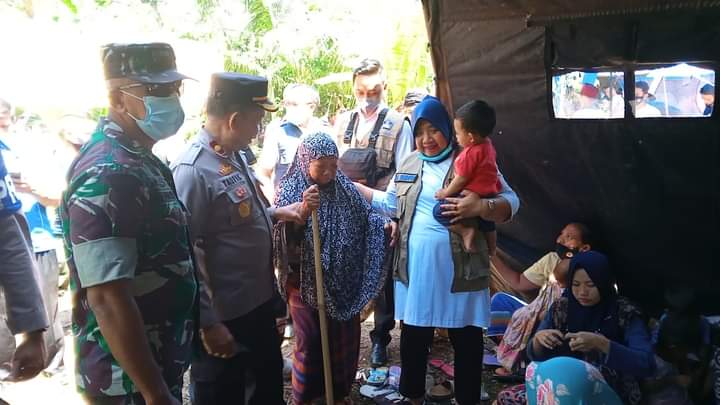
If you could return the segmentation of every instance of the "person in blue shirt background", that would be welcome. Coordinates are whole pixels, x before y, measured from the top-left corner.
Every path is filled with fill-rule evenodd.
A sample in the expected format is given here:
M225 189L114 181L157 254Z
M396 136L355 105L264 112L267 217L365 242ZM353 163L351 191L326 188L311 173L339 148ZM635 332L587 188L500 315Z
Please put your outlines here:
M59 166L53 156L56 150L52 142L58 140L45 131L38 125L34 125L28 130L22 125L14 125L12 104L0 98L0 150L5 166L4 187L10 190L12 185L15 191L7 195L3 200L3 206L10 205L17 210L16 204L21 203L23 216L16 216L17 219L26 221L39 274L42 293L50 322L50 327L45 335L45 344L48 356L48 371L57 370L62 364L64 335L58 309L58 286L60 263L57 252L62 245L51 220L59 204L64 183L63 175L65 170ZM3 323L0 329L7 328Z

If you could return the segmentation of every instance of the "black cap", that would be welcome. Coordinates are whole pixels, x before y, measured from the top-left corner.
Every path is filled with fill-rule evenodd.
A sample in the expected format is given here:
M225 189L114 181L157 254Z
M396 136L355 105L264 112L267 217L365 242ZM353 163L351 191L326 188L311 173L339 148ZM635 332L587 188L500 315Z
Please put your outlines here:
M715 90L713 85L709 84L705 84L700 90L700 94L707 95L714 95Z
M176 61L173 49L168 43L120 44L111 43L103 46L101 52L104 69L105 79L128 79L142 83L155 84L170 83L190 78L176 71Z
M274 112L279 109L268 97L268 83L267 79L263 77L231 72L213 73L211 80L209 98L219 100L228 104L255 104L267 111Z

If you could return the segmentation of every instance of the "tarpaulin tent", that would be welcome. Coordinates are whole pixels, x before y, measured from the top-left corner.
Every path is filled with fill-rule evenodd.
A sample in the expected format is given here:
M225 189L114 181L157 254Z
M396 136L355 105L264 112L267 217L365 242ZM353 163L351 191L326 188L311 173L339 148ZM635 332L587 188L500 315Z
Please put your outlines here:
M634 118L627 102L625 118L613 120L561 120L553 117L551 83L554 72L580 70L617 70L625 73L625 94L633 95L633 71L687 62L717 72L720 59L720 1L604 0L469 0L459 1L423 0L439 96L451 111L472 98L485 99L497 108L498 122L494 138L500 169L523 200L519 214L512 222L500 226L500 248L525 265L552 248L556 234L570 220L585 220L601 233L619 280L620 291L652 311L661 309L664 288L684 281L696 291L704 313L720 313L720 124L717 111L711 118Z

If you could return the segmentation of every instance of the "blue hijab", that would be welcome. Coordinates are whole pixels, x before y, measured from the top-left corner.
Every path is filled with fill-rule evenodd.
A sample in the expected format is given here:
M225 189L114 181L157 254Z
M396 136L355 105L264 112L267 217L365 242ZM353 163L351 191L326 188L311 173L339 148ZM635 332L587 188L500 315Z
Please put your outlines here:
M367 303L377 296L384 284L385 233L384 228L385 220L374 212L349 179L338 170L334 181L320 188L320 206L317 210L321 244L321 252L327 313L332 319L345 321L360 313ZM274 205L280 207L302 201L302 193L314 183L309 174L310 162L325 157L338 157L338 148L330 136L321 132L305 137L299 146L293 162L280 182ZM300 276L300 289L303 301L317 309L313 239L311 219L308 218L301 243ZM280 222L274 229L277 236L284 224ZM275 243L275 256L283 254ZM282 258L276 257L274 263L280 263ZM281 291L285 287L281 279Z
M448 146L439 154L435 156L426 156L420 152L420 158L425 161L435 162L439 162L448 158L455 147L453 124L445 107L436 97L430 96L426 96L415 109L412 116L412 124L413 134L415 137L420 120L425 120L429 122L442 133L448 142Z
M569 332L585 331L602 333L606 337L612 340L617 340L620 336L618 314L618 296L614 286L614 279L606 256L596 251L579 252L573 257L569 266L568 279L571 285L575 274L580 270L584 270L598 289L601 297L601 301L592 307L583 306L575 297L570 286L566 288L564 295L568 300L567 328Z

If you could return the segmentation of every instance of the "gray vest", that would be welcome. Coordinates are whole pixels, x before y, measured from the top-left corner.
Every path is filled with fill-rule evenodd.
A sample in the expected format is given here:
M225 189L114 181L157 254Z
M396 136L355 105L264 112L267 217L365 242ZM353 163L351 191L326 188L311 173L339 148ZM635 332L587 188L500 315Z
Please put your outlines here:
M403 162L396 172L395 179L397 199L397 216L399 220L400 240L394 251L394 278L408 285L408 244L416 205L421 191L423 162L419 157L419 153L415 151ZM477 232L475 242L478 249L478 253L469 253L464 250L461 237L453 232L448 231L448 243L450 243L453 261L454 274L451 292L455 293L460 292L480 291L489 287L490 271L489 258L487 244L483 232ZM454 175L452 166L443 182L444 186L448 186Z

